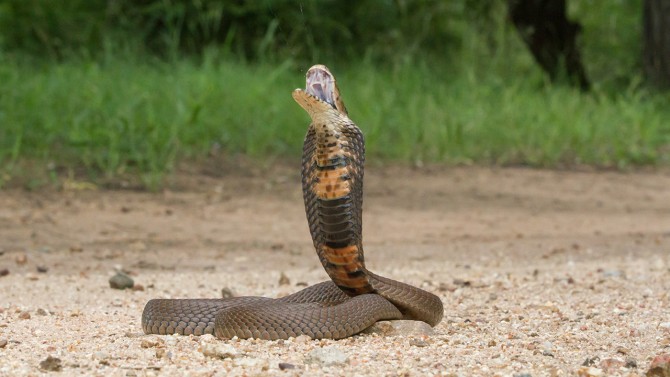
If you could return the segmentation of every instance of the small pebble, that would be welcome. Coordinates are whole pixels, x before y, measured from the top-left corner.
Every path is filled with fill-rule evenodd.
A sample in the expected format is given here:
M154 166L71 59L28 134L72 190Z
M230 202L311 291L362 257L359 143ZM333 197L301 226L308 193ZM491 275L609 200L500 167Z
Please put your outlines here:
M281 272L278 284L281 286L282 285L290 285L290 279L286 276L284 272Z
M135 283L132 288L133 291L144 291L145 289L143 285Z
M604 376L603 371L600 369L593 367L585 367L583 366L577 370L577 376L582 377L597 377Z
M457 278L453 280L453 284L457 286L465 287L469 287L473 284L471 282L463 279L462 279Z
M618 371L618 370L626 365L624 361L619 359L613 358L608 358L601 360L599 367L606 373L608 374L612 374Z
M268 361L264 359L248 357L240 358L234 360L234 365L240 367L259 367L260 365L261 370L268 370L269 366Z
M143 348L151 348L155 347L162 346L166 343L165 342L164 340L160 338L151 338L147 339L142 339L140 346Z
M30 313L26 311L22 311L19 315L18 317L21 319L30 319L31 317Z
M16 256L15 260L16 264L21 265L23 265L27 263L27 255L25 254L20 254Z
M546 341L542 343L542 355L546 356L550 356L552 357L554 356L553 351L553 345L551 342L547 341Z
M48 312L45 310L41 308L38 308L36 312L37 315L44 316L48 315Z
M62 364L61 359L50 356L48 356L45 360L41 361L39 365L40 369L47 371L61 371L62 369Z
M298 344L302 344L310 342L312 339L310 336L306 335L300 335L294 339L294 342Z
M670 353L660 354L653 359L649 368L645 375L648 377L670 377L670 356Z
M109 358L109 356L107 353L102 351L98 351L93 354L93 359L98 360L105 360Z
M0 277L7 276L9 274L9 270L7 268L3 268L1 269L0 270Z
M670 329L670 322L663 322L659 324L659 327L666 329Z
M223 343L217 342L215 343L206 343L201 345L201 351L204 356L221 359L233 359L238 355L238 351L233 346Z
M529 373L516 373L518 374L514 374L513 377L531 377L533 376Z
M410 338L409 343L411 346L420 347L426 347L430 344L429 343L422 339Z
M0 348L5 348L8 343L9 342L5 339L0 339Z
M48 272L48 267L44 266L37 266L36 268L38 273L44 273Z
M123 290L124 289L131 288L134 286L134 282L132 278L125 274L118 271L114 276L109 279L109 283L111 288Z
M348 359L348 356L336 346L327 346L329 347L317 348L310 352L305 359L305 363L310 364L317 364L327 366L338 365L346 363Z
M168 353L166 349L164 348L157 348L155 353L156 357L157 358L159 359L168 357Z
M599 361L599 357L595 356L596 357L587 357L583 363L582 362L582 366L594 366Z
M295 369L295 365L288 363L280 362L278 365L278 366L280 370Z
M602 273L604 277L618 277L622 276L622 271L618 270L606 270L608 271L603 271Z
M375 333L381 336L431 336L435 334L434 329L426 323L421 321L401 320L395 320L391 321L379 321L362 332L369 334Z
M221 291L221 297L224 298L231 298L235 296L233 292L230 288L224 287Z

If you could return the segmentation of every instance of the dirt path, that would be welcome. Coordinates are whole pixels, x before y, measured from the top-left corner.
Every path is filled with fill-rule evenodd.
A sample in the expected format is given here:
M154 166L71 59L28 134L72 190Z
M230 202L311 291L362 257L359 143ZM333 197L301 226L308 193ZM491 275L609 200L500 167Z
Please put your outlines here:
M297 173L279 173L268 179L238 175L220 177L192 176L179 177L189 189L155 194L124 191L0 192L0 269L9 273L0 278L0 375L36 375L48 355L58 358L65 375L413 375L575 375L578 371L619 375L643 375L655 355L670 351L670 173L585 173L508 169L460 168L411 170L368 167L366 179L364 235L368 268L380 274L420 286L442 296L446 315L432 336L410 335L391 337L363 335L340 341L220 341L205 337L163 337L142 335L139 318L146 300L156 297L219 297L224 286L239 295L281 296L328 278L314 255L305 220ZM117 268L125 268L144 291L112 290L107 282ZM321 348L346 355L347 360L332 366L310 361L309 353ZM202 355L206 345L227 345L233 346L238 355L220 360ZM290 285L278 285L281 272L289 278Z

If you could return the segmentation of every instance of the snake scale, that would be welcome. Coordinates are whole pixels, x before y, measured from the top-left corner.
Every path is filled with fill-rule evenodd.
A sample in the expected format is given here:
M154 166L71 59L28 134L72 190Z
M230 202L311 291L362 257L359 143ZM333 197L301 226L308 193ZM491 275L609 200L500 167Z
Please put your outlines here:
M334 77L324 65L315 65L308 70L306 77L306 88L293 90L293 98L308 113L312 120L304 141L302 164L302 185L306 214L313 243L322 264L331 280L311 286L291 295L277 299L258 297L239 297L224 299L153 299L146 304L142 316L142 327L146 334L213 334L220 338L243 338L284 339L305 334L315 339L324 338L340 339L356 334L380 320L407 319L423 321L435 327L443 318L443 305L438 296L413 286L376 275L366 269L362 244L362 209L364 150L364 140L362 132L349 118Z

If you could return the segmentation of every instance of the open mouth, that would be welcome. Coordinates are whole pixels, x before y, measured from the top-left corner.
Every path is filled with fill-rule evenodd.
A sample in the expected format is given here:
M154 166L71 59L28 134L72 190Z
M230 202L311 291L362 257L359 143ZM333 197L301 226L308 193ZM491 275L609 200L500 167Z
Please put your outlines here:
M334 96L335 84L332 74L319 66L314 66L307 72L306 79L306 87L305 91L309 94L329 104L334 108L336 107Z

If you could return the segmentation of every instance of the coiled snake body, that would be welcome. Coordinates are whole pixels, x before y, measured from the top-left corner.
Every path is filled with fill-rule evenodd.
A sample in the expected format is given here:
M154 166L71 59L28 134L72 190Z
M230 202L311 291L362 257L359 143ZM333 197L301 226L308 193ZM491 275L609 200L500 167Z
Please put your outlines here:
M313 242L320 260L331 280L308 287L294 294L278 299L258 297L239 297L227 299L153 299L146 304L142 316L142 327L146 334L214 334L220 338L245 338L284 339L304 334L314 338L344 338L360 332L380 320L397 319L410 319L423 321L435 327L443 317L443 304L437 296L415 287L373 274L365 268L362 244L362 212L364 141L361 131L349 118L334 77L324 65L315 65L307 71L305 90L295 89L293 97L312 119L303 147L302 184L306 213Z

